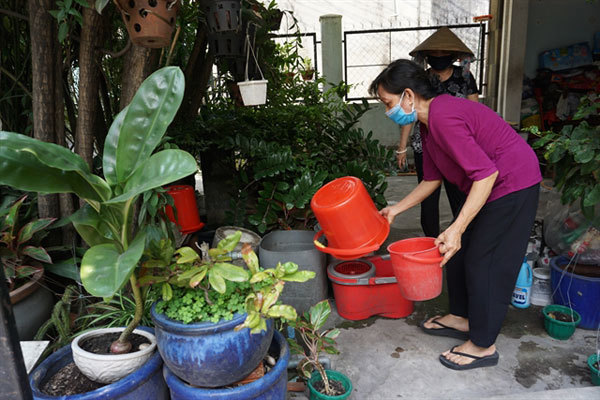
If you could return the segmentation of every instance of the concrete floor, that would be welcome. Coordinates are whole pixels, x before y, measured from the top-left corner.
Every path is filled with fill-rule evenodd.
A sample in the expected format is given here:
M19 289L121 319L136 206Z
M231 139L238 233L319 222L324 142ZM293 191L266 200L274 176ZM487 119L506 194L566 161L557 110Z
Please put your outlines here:
M374 317L361 321L344 320L334 310L327 325L341 327L341 333L337 341L342 354L330 356L333 368L349 376L354 387L351 399L518 399L600 399L600 388L592 385L586 361L588 356L596 351L596 331L578 329L568 341L554 340L544 331L541 307L532 306L527 309L518 309L511 306L496 344L501 359L496 367L475 369L470 371L454 371L442 366L438 359L440 353L462 342L456 339L426 335L418 327L419 322L429 316L446 313L447 309L447 298L445 291L437 299L415 303L415 312L406 318L394 319ZM415 207L397 218L392 225L390 236L379 252L384 254L387 244L402 239L422 235L419 219L419 208ZM388 178L389 188L386 194L389 202L398 201L416 185L416 176L396 176ZM442 192L440 204L442 230L452 220L446 196ZM542 216L551 193L542 190L538 215ZM289 393L288 399L306 399L302 393Z

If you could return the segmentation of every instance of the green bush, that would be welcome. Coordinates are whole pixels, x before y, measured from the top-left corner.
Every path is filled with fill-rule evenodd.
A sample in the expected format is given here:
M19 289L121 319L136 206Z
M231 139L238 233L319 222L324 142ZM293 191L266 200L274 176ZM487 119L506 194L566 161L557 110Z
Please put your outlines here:
M312 228L316 223L309 206L312 196L323 184L340 177L351 175L361 179L378 207L385 206L384 193L387 187L384 175L395 167L393 151L386 148L357 126L358 119L370 109L367 102L348 104L341 99L348 89L343 83L325 92L321 90L324 80L304 81L298 70L302 64L297 42L273 46L271 42L266 48L261 66L268 80L268 100L266 105L255 107L238 107L230 98L221 96L228 90L217 81L211 91L222 95L213 97L202 107L194 128L176 138L177 144L191 152L199 153L208 149L220 149L230 159L221 161L232 168L231 175L234 179L228 216L230 224L253 227L261 233L278 228Z

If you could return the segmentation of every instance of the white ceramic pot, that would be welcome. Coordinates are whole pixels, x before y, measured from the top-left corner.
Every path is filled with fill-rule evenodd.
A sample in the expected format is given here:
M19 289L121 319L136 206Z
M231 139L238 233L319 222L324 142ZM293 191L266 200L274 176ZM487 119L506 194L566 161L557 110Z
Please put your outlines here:
M151 345L141 350L126 354L115 355L109 354L96 354L85 351L79 345L80 341L90 337L99 336L107 333L122 332L124 328L120 328L104 328L91 331L81 334L72 341L71 346L73 355L73 359L76 365L85 376L94 381L102 383L111 383L117 381L136 370L150 358L156 349L156 339L154 335L148 332L135 328L134 333L144 336L150 341Z

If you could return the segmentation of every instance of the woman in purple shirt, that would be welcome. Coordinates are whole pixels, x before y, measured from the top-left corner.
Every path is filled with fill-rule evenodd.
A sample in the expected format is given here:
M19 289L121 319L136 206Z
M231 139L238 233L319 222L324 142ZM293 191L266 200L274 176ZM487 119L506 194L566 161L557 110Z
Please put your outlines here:
M450 313L423 321L421 328L428 334L458 338L467 341L439 355L441 363L449 368L461 370L496 365L499 358L495 342L505 316L525 252L537 208L541 175L536 155L524 140L492 110L481 104L447 95L438 95L436 82L416 64L407 60L395 60L372 83L369 90L386 105L386 114L398 124L405 125L419 120L422 128L424 178L412 192L396 204L382 209L381 213L391 224L395 216L420 203L439 187L444 178L458 186L468 196L459 214L447 229L437 237L436 242L444 258L441 264L446 266Z

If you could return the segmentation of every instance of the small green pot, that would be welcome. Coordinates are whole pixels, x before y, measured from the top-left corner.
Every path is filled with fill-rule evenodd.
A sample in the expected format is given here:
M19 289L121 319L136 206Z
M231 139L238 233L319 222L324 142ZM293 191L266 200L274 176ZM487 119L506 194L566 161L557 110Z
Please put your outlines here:
M310 393L310 400L342 400L348 398L352 392L352 384L349 378L343 374L337 371L326 370L326 374L329 380L336 380L341 382L343 386L346 391L344 394L337 396L329 396L317 391L312 384L322 380L319 372L315 370L308 381L308 386Z
M562 340L566 340L570 338L574 332L576 327L581 322L581 316L576 311L564 306L552 304L553 305L548 305L543 308L544 322L545 329L552 338ZM568 322L558 321L548 315L553 312L560 312L568 315L572 314L575 320L574 322Z
M591 379L593 384L597 386L600 386L600 379L599 370L592 365L598 360L598 356L597 354L593 354L588 358L587 362L591 372Z

